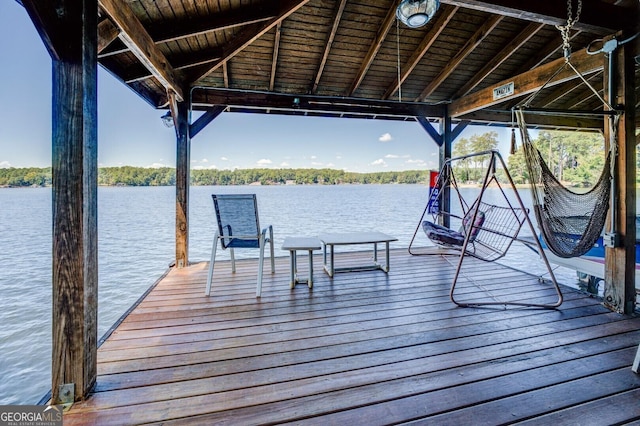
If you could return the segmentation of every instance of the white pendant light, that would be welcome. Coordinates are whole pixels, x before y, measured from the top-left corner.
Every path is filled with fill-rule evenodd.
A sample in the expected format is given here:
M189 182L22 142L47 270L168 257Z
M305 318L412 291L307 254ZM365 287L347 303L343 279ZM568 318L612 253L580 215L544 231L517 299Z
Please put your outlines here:
M440 4L439 0L402 0L398 6L396 12L396 16L402 23L411 28L418 28L426 24L435 14L438 9Z

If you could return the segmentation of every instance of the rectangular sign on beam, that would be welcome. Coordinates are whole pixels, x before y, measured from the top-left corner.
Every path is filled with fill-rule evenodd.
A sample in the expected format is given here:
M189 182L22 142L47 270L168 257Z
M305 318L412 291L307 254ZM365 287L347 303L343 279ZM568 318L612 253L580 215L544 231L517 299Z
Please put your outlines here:
M514 81L507 83L497 87L493 88L493 100L496 100L511 96L515 93L514 86Z

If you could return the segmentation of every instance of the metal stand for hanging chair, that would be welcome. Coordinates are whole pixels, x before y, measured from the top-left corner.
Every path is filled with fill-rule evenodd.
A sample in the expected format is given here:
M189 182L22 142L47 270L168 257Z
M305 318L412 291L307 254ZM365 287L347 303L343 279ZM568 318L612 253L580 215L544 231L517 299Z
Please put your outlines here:
M538 239L534 238L537 250L547 269L551 283L557 295L557 301L547 304L511 301L463 302L456 299L455 291L464 260L468 255L489 262L494 261L504 256L513 242L519 241L530 246L531 242L518 239L518 235L525 222L529 225L532 235L536 235L535 229L503 159L497 150L491 150L450 159L445 162L439 177L439 184L452 183L463 209L463 224L459 231L445 230L445 238L438 238L437 244L459 250L460 254L450 291L450 298L453 303L462 307L497 305L501 306L510 305L554 309L562 304L563 297L550 264ZM465 202L458 190L452 171L451 162L489 155L490 159L479 195L471 205ZM519 206L512 205L496 177L496 165L499 160ZM483 201L486 188L493 183L497 185L508 206L493 205ZM421 225L429 229L443 227L428 221L423 221L425 215L428 210L429 204L423 214L409 246L409 251L412 255L411 246Z

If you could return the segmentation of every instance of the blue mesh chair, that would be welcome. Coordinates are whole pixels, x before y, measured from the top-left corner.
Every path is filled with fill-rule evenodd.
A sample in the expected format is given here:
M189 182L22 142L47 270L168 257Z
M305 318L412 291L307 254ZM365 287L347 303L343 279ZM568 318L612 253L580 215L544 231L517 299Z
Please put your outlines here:
M222 249L230 249L232 272L236 273L234 249L247 248L260 248L256 296L260 298L261 294L265 243L270 242L271 272L275 273L273 237L273 230L271 225L263 229L260 229L256 194L231 194L217 195L212 195L217 221L217 229L214 236L206 289L206 296L210 295L217 245L219 239Z

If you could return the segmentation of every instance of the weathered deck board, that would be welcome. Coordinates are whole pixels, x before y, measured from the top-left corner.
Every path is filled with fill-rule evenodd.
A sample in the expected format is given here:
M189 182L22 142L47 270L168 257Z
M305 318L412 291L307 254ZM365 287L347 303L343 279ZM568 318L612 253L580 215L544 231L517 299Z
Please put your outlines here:
M277 423L342 424L355 421L367 425L409 422L493 424L522 421L570 422L594 409L605 424L609 422L600 402L620 407L610 413L615 422L638 419L638 406L633 399L640 390L640 377L630 370L640 336L640 319L615 314L602 307L598 300L565 288L565 303L557 310L513 308L458 308L449 301L449 287L457 259L440 256L412 257L403 250L393 250L389 275L379 271L340 273L331 279L317 268L313 291L302 285L289 289L288 258L277 258L276 275L265 273L262 298L255 299L255 260L238 261L238 271L233 277L227 264L217 266L211 298L204 295L207 267L206 262L170 272L123 321L98 351L98 383L90 399L75 405L65 417L65 424L123 424L156 422L186 424L258 424ZM460 281L459 292L469 298L499 297L503 300L521 298L541 300L554 297L554 291L535 277L495 264L471 260L462 265L474 282ZM358 262L364 253L341 253L342 261Z

